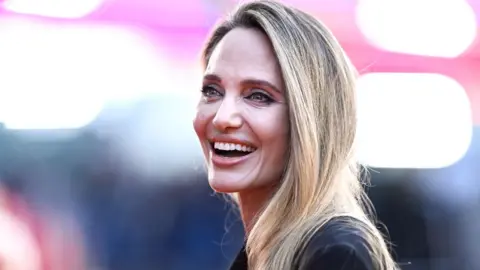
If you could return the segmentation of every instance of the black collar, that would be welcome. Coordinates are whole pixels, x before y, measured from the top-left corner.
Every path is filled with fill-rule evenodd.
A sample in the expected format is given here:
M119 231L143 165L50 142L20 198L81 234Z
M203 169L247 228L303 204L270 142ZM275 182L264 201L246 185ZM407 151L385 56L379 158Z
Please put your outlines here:
M244 245L238 254L230 268L230 270L248 270L248 260L247 255L245 250L245 246Z

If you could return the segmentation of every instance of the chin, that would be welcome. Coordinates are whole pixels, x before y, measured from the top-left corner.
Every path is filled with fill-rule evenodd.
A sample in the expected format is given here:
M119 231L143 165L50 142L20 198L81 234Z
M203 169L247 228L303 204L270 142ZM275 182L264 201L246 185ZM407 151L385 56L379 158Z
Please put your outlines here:
M237 182L230 180L226 180L215 178L209 178L209 184L211 188L215 191L219 193L235 193L243 191L248 190L249 185L245 183L241 183L241 179Z

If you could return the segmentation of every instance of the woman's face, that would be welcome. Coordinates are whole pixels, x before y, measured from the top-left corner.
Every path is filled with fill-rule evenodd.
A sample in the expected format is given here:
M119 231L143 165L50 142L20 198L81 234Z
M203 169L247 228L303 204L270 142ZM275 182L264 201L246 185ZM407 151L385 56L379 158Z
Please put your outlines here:
M282 77L275 55L268 39L262 32L254 29L236 28L229 32L218 44L212 53L204 75L202 91L202 97L197 108L197 112L194 122L194 128L201 143L208 166L208 176L210 187L219 192L238 192L274 184L279 181L285 166L285 158L288 140L288 110L286 102Z

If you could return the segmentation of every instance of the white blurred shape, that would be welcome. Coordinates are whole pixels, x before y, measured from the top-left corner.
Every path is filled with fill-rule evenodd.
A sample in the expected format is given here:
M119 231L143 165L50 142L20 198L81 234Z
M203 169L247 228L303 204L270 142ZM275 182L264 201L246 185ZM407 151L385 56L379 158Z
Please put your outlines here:
M5 0L4 5L3 3L4 8L10 11L23 14L45 16L43 17L66 18L74 19L84 17L95 11L102 4L103 0Z
M4 122L7 127L13 129L56 129L79 128L94 120L103 107L105 102L113 100L129 100L152 92L175 90L175 84L165 84L178 77L171 76L155 48L141 35L131 30L105 25L60 25L21 20L3 19L0 23L0 73L2 77L0 84L0 122Z
M122 153L128 163L127 167L135 169L137 173L148 178L152 176L165 176L171 174L188 173L189 169L195 168L202 164L201 160L202 154L197 138L192 126L192 121L195 115L198 100L195 95L161 95L151 98L141 106L143 111L135 118L136 120L115 134L113 141L116 142Z
M26 225L21 222L8 212L2 206L0 209L0 253L1 269L10 270L40 270L40 253L31 232Z
M359 0L356 12L357 23L364 36L375 46L388 51L417 55L452 58L464 53L476 38L477 28L475 13L470 5L463 0Z
M446 167L453 164L462 158L470 146L472 134L472 118L469 100L462 86L451 78L437 74L379 73L372 73L360 77L358 83L359 106L358 151L360 162L367 165L375 167L404 168L437 168Z

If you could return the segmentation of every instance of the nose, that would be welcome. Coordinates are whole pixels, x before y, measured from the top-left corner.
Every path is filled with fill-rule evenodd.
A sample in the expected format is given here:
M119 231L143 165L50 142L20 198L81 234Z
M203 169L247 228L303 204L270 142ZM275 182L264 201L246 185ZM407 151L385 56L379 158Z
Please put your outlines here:
M220 131L225 132L231 129L236 129L240 128L243 124L243 119L239 110L239 106L234 99L229 99L225 98L222 102L213 120L213 124L216 129Z

